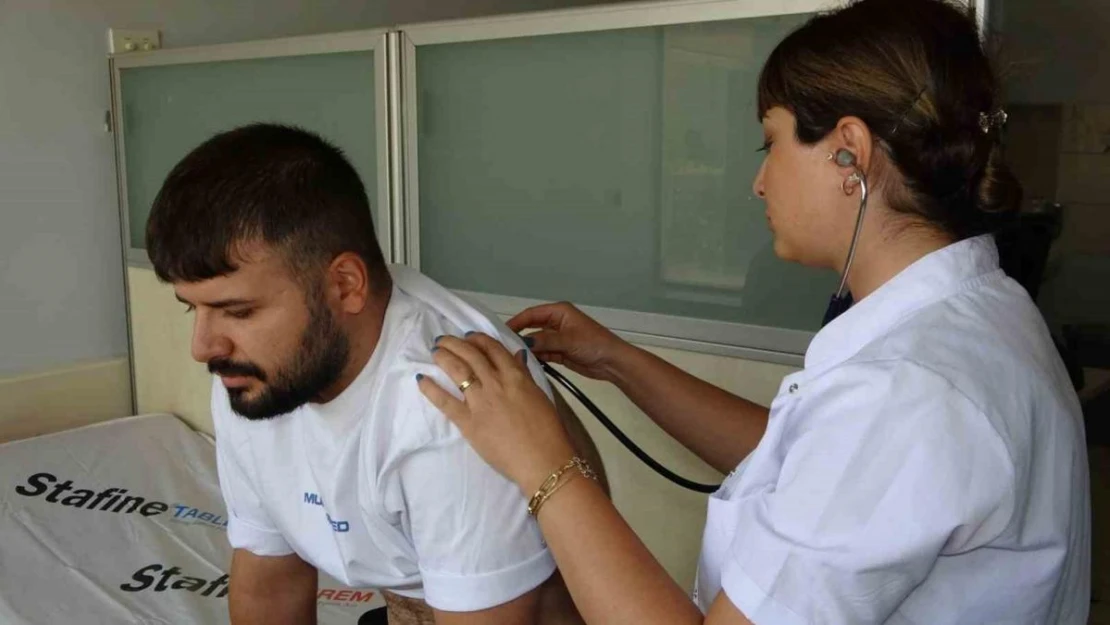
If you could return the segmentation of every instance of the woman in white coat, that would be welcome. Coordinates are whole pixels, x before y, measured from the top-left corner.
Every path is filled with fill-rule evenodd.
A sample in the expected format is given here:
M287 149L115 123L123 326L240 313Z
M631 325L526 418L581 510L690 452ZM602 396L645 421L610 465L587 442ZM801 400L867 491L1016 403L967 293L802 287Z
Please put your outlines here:
M528 340L536 357L615 384L665 430L729 477L710 499L694 600L668 577L573 456L554 411L515 357L483 334L442 338L434 356L461 391L418 380L424 393L452 419L483 457L519 486L529 501L576 603L590 624L1029 623L1085 623L1089 600L1089 502L1084 436L1078 402L1040 315L1023 289L1000 270L992 232L1018 205L1021 190L1001 162L999 91L973 22L962 9L940 0L862 0L808 22L774 49L759 79L759 107L768 151L753 188L765 200L776 253L783 259L841 271L851 296L834 302L832 319L809 345L803 370L786 378L769 410L706 383L623 341L567 303L526 310L509 322L513 330L538 329Z

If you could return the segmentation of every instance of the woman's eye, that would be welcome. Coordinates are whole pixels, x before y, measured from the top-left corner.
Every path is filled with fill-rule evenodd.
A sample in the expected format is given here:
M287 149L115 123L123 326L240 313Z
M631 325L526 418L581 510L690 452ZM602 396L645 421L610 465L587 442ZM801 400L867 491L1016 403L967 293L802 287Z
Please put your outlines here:
M757 152L768 152L772 146L773 142L768 139L764 141L761 147L757 149Z
M187 314L191 313L195 310L195 306L191 305L187 305L186 308L185 313Z

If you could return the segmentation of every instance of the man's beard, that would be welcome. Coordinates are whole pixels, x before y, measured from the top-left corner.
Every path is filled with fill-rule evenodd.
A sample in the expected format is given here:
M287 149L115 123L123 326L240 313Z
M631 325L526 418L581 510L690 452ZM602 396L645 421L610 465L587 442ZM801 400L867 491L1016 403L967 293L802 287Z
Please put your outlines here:
M213 374L250 376L256 378L263 386L257 397L248 398L246 388L228 389L230 405L237 414L249 420L264 420L286 414L317 398L338 380L348 360L350 348L348 337L336 323L331 313L319 298L313 298L310 304L310 318L292 362L277 369L271 382L267 382L269 376L254 363L236 363L226 359L219 359L208 362L208 369Z

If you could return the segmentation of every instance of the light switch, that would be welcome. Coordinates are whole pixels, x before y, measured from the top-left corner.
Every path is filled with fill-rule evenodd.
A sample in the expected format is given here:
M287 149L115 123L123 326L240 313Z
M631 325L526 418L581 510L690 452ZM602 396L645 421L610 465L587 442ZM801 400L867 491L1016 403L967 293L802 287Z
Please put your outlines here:
M108 48L110 54L115 54L140 51L151 51L161 48L161 35L158 29L132 29L110 28L108 32Z

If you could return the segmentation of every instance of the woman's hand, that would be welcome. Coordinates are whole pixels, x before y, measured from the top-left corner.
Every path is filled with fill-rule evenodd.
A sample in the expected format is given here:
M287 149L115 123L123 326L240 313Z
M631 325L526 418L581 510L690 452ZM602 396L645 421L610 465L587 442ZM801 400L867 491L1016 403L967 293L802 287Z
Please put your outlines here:
M551 473L567 463L574 455L573 447L552 403L534 381L524 363L527 353L523 350L514 357L498 342L484 334L471 333L465 339L449 336L440 338L433 352L434 360L462 390L465 401L460 400L429 378L418 375L419 388L429 400L451 420L485 461L519 486L526 496L531 496Z
M564 302L537 306L524 310L508 321L507 325L515 332L538 328L540 330L525 337L525 341L539 360L565 365L578 374L595 379L614 381L614 367L619 364L622 354L632 346L571 304Z

